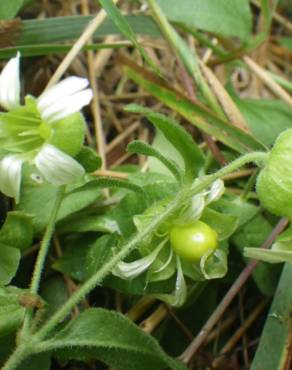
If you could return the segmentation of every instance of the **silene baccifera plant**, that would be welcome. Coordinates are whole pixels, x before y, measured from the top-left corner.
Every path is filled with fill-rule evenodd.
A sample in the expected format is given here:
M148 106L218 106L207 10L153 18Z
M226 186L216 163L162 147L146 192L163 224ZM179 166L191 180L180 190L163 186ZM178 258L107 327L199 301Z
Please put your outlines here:
M0 79L0 105L8 111L0 114L1 159L0 164L0 190L9 197L13 197L21 207L24 193L28 191L25 179L26 168L39 190L51 184L56 188L56 195L50 209L51 213L42 237L29 289L25 291L26 299L21 301L38 302L40 283L48 251L62 201L70 196L70 192L88 185L95 188L122 188L140 195L145 204L145 210L133 216L134 233L125 237L118 228L114 230L118 235L117 242L106 249L107 257L101 261L93 261L94 269L83 284L63 305L47 318L37 310L38 305L27 303L20 307L20 315L8 326L17 330L17 347L2 369L11 370L22 367L21 363L32 355L49 354L68 348L82 349L89 338L93 344L95 336L103 332L94 326L93 317L99 316L99 326L114 319L120 334L129 331L142 340L145 336L121 315L117 317L104 309L91 309L83 311L76 319L68 320L70 312L99 284L108 276L112 275L116 279L128 280L144 279L145 289L153 282L172 281L172 288L152 295L174 306L182 306L187 298L187 282L224 277L227 270L228 239L237 227L236 218L228 218L213 207L224 195L224 185L222 177L251 162L263 167L257 186L259 197L267 209L274 213L290 217L291 183L291 130L281 134L271 153L257 152L245 154L212 174L204 173L205 157L192 138L182 127L167 117L136 105L129 106L126 110L145 115L166 140L176 153L176 159L157 148L141 141L135 141L129 144L128 151L154 158L160 161L169 172L165 186L169 190L165 196L163 191L155 197L141 181L97 177L90 174L100 166L100 159L87 147L83 145L85 129L84 119L79 110L91 101L92 93L87 80L74 77L67 78L44 92L38 99L27 95L22 105L20 101L19 54L4 67ZM160 369L167 367L181 369L175 360L169 358L150 337L145 343L152 354L156 353L161 362L154 367ZM5 250L15 254L12 271L1 281L5 290L15 274L20 260L20 251L5 245ZM6 239L1 233L1 244ZM9 294L15 291L14 287L10 287ZM101 320L99 315L108 318Z

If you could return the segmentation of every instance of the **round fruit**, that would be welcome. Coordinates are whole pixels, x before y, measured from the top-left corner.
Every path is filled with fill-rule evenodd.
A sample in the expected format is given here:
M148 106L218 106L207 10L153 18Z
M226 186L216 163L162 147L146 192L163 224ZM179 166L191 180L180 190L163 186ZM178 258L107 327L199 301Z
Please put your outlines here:
M201 221L197 221L190 224L180 225L176 225L171 228L170 233L170 239L171 245L173 249L179 257L186 261L193 262L198 262L205 253L210 250L211 251L216 249L218 245L218 236L215 230L205 223Z
M289 129L280 134L273 147L267 161L265 168L261 171L259 176L258 176L256 189L260 200L263 206L272 213L281 216L285 216L292 220L292 129Z

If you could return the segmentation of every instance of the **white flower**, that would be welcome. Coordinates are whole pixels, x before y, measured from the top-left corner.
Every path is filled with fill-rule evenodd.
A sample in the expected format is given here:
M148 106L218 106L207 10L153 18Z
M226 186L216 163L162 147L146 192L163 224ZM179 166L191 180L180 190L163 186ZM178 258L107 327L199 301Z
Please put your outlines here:
M0 171L0 190L5 194L14 198L18 203L20 190L22 164L26 161L35 164L43 178L55 185L73 183L85 173L82 166L69 155L50 143L49 139L56 130L59 121L79 111L91 101L93 95L87 79L73 76L65 79L44 92L36 99L30 96L26 97L25 105L20 105L20 85L19 70L20 54L8 62L0 75L0 105L9 113L0 113L0 146L1 150Z

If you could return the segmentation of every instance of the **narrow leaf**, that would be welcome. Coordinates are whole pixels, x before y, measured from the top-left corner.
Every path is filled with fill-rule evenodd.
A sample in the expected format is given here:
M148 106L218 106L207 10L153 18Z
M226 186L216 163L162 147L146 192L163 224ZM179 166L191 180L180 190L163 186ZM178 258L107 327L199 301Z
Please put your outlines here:
M174 175L178 182L181 182L182 178L182 174L177 164L174 160L168 159L162 154L161 155L160 151L154 148L148 144L139 140L138 140L131 142L127 147L127 151L134 153L140 154L157 158L157 159L165 165L171 172Z
M211 112L200 103L193 104L184 94L174 89L156 76L133 62L125 58L120 58L122 63L126 65L125 69L125 73L139 85L169 107L183 116L191 123L203 131L215 137L220 141L240 153L245 153L254 150L261 150L265 149L265 146L251 135L244 132L226 121L219 118Z
M78 359L95 358L106 363L107 365L121 369L128 370L146 370L153 369L157 370L161 369L170 368L176 370L181 370L186 369L183 365L166 355L160 347L156 340L146 334L128 319L120 314L99 308L97 309L89 309L82 313L51 339L40 344L37 349L42 351L53 350L58 350L58 357L64 359Z
M291 354L291 318L292 296L291 284L292 278L292 265L287 263L284 267L280 281L264 328L256 354L251 367L251 370L265 369L266 370L272 370L289 369L289 361Z
M121 14L117 6L110 0L98 0L107 13L108 16L113 22L125 37L132 42L132 43L138 50L144 59L148 64L156 73L161 74L158 67L150 57L145 50L138 41L136 35L126 17Z
M154 112L149 109L133 104L127 106L126 110L129 111L145 114L148 119L153 123L155 127L159 129L170 143L175 147L182 156L184 160L186 176L188 180L192 181L198 173L202 166L204 162L204 158L200 150L189 134L180 126L176 122L169 118L161 114Z

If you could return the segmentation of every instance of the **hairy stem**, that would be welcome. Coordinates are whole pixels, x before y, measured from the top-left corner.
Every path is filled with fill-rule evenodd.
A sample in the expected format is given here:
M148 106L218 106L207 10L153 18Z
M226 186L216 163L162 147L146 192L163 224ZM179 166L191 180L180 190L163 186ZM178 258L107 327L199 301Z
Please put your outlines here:
M215 173L204 177L198 181L195 182L191 190L193 195L194 195L203 190L212 183L216 180L225 176L235 171L246 164L251 162L258 163L265 163L268 157L269 153L263 152L252 152L254 153L249 153L242 156L227 165L219 170Z
M33 274L30 287L30 292L33 296L38 293L41 277L44 266L48 252L50 244L51 239L55 228L56 219L63 199L65 190L65 186L61 186L58 190L55 201L49 221L42 241L40 247L36 262L34 268ZM29 334L30 326L33 316L33 308L26 308L23 325L21 333L20 338L25 338Z

